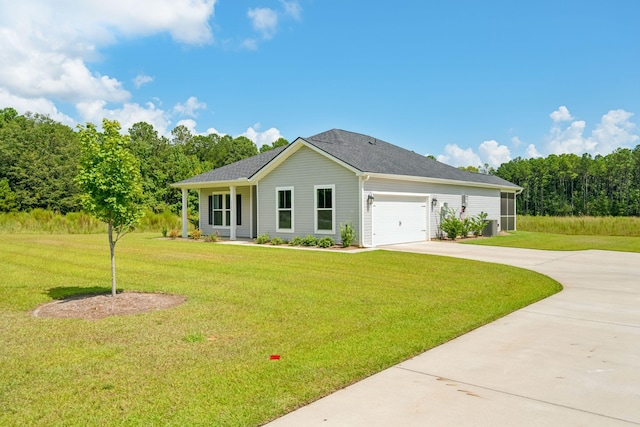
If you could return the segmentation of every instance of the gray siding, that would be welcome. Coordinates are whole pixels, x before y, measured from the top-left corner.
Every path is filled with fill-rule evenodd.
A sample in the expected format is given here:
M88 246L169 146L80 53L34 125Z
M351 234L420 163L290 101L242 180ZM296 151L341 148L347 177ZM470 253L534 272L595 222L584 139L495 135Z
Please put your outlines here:
M306 147L302 147L260 181L257 188L258 198L258 234L268 234L272 237L276 236L289 240L296 236L314 235L318 237L330 236L340 243L340 233L339 224L351 222L356 230L359 230L358 195L358 179L353 172L320 154ZM314 189L315 185L335 185L335 215L334 234L320 234L314 233ZM294 215L293 232L277 232L276 215L276 187L293 187L293 203Z
M368 246L372 245L372 218L371 213L366 204L367 195L372 192L421 193L427 194L438 199L437 206L428 205L429 213L431 238L435 238L439 229L440 211L445 202L459 215L461 211L463 193L468 196L468 204L464 216L474 216L482 212L488 213L488 219L500 221L500 190L488 189L456 185L436 184L406 181L372 178L364 182L362 198L363 206L363 224L364 234L363 245Z
M215 227L209 224L208 210L209 208L208 196L213 194L226 193L230 193L230 187L226 186L227 187L207 188L200 189L199 204L199 214L200 228L205 236L212 234L217 230L220 236L227 237L230 235L230 227ZM236 194L241 195L241 225L236 225L236 236L243 238L250 238L250 225L251 219L250 208L251 210L250 198L251 186L244 186L242 187L236 187ZM231 221L235 221L234 217Z

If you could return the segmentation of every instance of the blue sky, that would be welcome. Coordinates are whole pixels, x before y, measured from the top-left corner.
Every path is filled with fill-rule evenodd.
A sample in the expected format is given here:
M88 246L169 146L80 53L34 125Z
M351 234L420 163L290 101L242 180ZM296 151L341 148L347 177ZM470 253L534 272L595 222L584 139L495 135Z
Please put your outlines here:
M639 115L640 111L640 2L636 0L460 1L205 0L114 0L103 2L82 0L36 1L0 0L0 106L41 113L70 125L87 122L99 123L103 117L119 120L125 129L137 121L148 121L164 136L180 123L199 134L216 133L248 136L260 146L282 136L290 140L337 128L364 133L458 166L498 165L513 158L565 153L607 154L619 147L634 147L640 143Z

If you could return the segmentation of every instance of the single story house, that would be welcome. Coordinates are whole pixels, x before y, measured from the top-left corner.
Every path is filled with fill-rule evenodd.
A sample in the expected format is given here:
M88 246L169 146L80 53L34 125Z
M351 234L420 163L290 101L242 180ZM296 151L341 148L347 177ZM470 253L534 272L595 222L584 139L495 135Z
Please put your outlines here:
M265 234L289 240L296 236L314 235L318 237L330 236L337 242L341 242L340 225L350 223L356 231L356 244L363 247L427 240L438 236L441 208L446 207L455 210L458 216L473 216L486 211L489 220L497 220L498 230L514 230L516 226L515 215L515 196L523 189L497 176L467 172L370 136L342 130L333 129L307 138L298 138L290 144L175 183L173 187L182 189L183 217L183 236L187 237L187 190L197 190L199 194L199 226L205 236L216 232L233 240L237 238L252 238Z

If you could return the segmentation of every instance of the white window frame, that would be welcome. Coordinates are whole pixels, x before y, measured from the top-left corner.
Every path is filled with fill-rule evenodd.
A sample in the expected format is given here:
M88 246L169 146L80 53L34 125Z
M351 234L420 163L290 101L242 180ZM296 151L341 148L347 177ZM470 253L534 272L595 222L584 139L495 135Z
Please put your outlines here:
M335 196L336 198L335 184L328 185L315 185L313 194L314 202L314 233L319 234L335 234L335 223L336 209ZM325 208L318 208L318 201L317 192L321 189L331 189L331 201L332 223L332 228L329 230L324 230L318 229L318 212L320 209L325 210L330 210Z
M294 189L293 185L288 187L276 187L275 196L275 210L276 232L295 233L295 210L294 193ZM289 209L284 208L281 210L291 210L291 228L280 228L279 214L281 209L279 206L279 195L280 191L291 191L291 208Z
M222 196L222 209L218 209L218 211L222 211L222 225L215 225L215 215L216 209L212 209L212 215L213 223L211 226L218 229L228 229L231 227L230 224L227 224L227 212L231 210L231 206L227 206L227 196L230 196L230 192L212 192L213 200L218 195ZM233 220L233 218L230 219Z

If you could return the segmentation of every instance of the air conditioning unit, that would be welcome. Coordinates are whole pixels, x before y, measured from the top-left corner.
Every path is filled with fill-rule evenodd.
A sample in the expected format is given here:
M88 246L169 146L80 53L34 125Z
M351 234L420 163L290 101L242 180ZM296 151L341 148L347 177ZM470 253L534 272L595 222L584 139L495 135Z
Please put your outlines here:
M498 221L496 220L489 220L488 224L487 224L483 230L482 235L485 237L492 237L498 235Z

